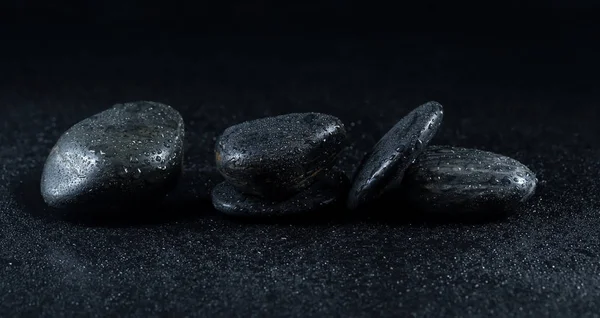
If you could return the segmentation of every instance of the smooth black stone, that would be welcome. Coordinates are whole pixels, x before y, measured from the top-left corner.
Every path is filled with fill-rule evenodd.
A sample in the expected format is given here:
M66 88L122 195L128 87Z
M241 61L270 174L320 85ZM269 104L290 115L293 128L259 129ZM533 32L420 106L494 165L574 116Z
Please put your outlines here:
M237 188L226 181L221 183L214 188L212 192L212 198L213 206L219 211L228 215L242 217L275 217L303 215L324 212L337 206L343 206L350 183L348 177L342 172L335 170L328 170L319 175L318 179L310 187L291 197L281 201L267 199L252 195L240 192Z
M135 206L137 202L144 202L162 197L174 187L182 171L184 128L183 120L179 113L170 106L155 102L141 101L132 103L118 104L109 109L81 121L73 126L61 136L47 158L41 178L41 193L47 205L58 208L93 206L96 211L101 207Z
M401 190L408 203L419 210L431 213L455 213L459 214L476 213L483 214L487 213L506 212L530 198L535 192L537 181L535 174L526 166L514 159L497 154L481 150L442 146L431 146L423 152L407 170L404 177Z
M227 128L216 142L215 153L217 168L227 181L242 192L273 199L288 197L310 186L322 170L332 166L336 157L345 146L346 132L343 123L337 118L331 115L316 113L293 113L249 121Z
M385 134L364 158L356 171L348 198L347 204L349 209L355 209L381 196L386 192L398 187L402 179L403 174L406 169L424 149L434 136L442 122L443 114L443 106L434 101L430 101L416 108L404 117Z

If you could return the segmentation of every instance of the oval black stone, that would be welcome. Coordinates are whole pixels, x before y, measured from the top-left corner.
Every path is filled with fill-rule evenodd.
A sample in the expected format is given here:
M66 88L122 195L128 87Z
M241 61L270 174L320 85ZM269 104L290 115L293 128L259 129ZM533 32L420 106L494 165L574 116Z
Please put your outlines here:
M362 161L356 171L348 198L347 206L351 209L355 209L364 204L379 197L387 191L397 187L400 183L405 170L424 149L434 136L442 122L443 114L443 106L433 100L416 108L403 118L383 136Z
M227 215L244 217L269 217L302 215L316 213L339 206L343 206L349 185L349 180L344 173L336 170L328 170L319 175L318 179L308 188L282 201L267 199L240 192L237 188L225 181L216 186L212 192L212 201L215 209Z
M112 205L117 206L134 204L161 197L174 187L182 171L184 128L183 120L179 113L170 106L155 102L141 101L130 103L118 104L107 110L92 116L74 125L61 136L47 158L41 180L41 193L47 205L58 208L64 208L82 205L99 206Z
M294 194L311 185L321 170L332 166L336 157L345 145L346 133L343 123L334 116L316 113L294 113L285 115L264 118L246 122L227 128L216 142L215 153L217 168L226 180L243 192L268 198L282 198Z
M537 181L535 174L526 166L514 159L482 150L443 146L431 146L423 152L407 170L402 183L402 190L406 198L412 205L420 210L433 213L481 213L501 211L505 211L530 198L535 192Z

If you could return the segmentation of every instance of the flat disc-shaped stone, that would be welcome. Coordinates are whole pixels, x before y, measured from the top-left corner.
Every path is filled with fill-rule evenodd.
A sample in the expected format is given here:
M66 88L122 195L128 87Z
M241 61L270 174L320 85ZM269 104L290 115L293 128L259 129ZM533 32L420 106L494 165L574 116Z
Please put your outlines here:
M216 142L215 151L217 168L230 184L234 185L242 192L270 198L282 198L296 193L312 184L321 170L332 166L336 157L345 146L346 132L343 123L337 118L331 115L316 113L293 113L249 121L227 128Z
M514 159L482 150L443 146L429 146L406 171L402 185L402 191L406 200L419 209L431 213L447 213L451 212L460 214L481 213L494 213L498 211L505 211L530 198L535 192L537 181L535 174L526 166Z
M155 199L167 193L175 184L182 171L184 127L183 119L177 111L169 106L157 102L141 101L132 103L118 104L111 108L81 121L73 126L63 134L52 149L46 161L41 180L41 193L46 203L52 207L63 208L89 204L97 207L106 205L117 206L128 205Z
M442 122L443 114L443 106L433 100L418 107L405 116L384 135L362 161L356 171L348 198L347 204L350 209L355 209L364 204L379 197L386 191L398 186L406 169L423 150L434 136Z
M243 193L226 181L216 186L212 192L212 198L213 206L219 211L225 214L234 216L259 217L294 216L314 213L332 208L336 206L343 206L344 201L349 187L349 181L346 175L342 172L335 170L328 170L319 175L318 180L308 188L297 194L282 201L271 200Z

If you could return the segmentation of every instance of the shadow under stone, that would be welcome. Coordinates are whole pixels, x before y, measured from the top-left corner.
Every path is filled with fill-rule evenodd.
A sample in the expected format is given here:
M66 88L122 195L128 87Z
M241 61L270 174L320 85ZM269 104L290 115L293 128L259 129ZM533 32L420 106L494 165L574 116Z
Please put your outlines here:
M41 170L37 170L25 175L20 182L13 186L13 190L15 197L26 213L38 218L55 221L66 221L78 225L96 227L126 227L163 224L177 221L192 220L201 217L214 210L210 202L209 192L201 187L193 187L195 178L191 176L182 176L177 187L164 198L149 198L141 203L138 199L134 204L103 204L75 206L63 209L52 208L45 204L40 191L40 182Z
M222 218L236 223L247 224L265 224L272 225L276 224L281 225L312 225L335 224L344 224L353 222L357 220L356 215L347 209L343 205L339 205L320 210L313 211L308 213L302 213L290 215L279 215L275 216L271 215L267 216L236 216L224 214L221 214Z
M395 194L382 197L356 211L357 214L367 216L366 221L374 223L397 224L443 225L446 224L481 224L501 222L514 213L514 209L500 207L491 205L487 206L482 206L475 210L459 208L432 210L423 208L411 203L409 199L402 195Z

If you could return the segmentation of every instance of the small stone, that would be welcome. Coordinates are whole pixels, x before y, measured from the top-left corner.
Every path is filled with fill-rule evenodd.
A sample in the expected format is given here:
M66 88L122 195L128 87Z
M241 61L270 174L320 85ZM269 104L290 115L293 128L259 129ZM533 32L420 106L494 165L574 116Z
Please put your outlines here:
M346 132L343 123L334 116L317 113L295 113L249 121L227 128L216 142L215 153L217 168L227 181L244 193L270 198L282 198L290 196L310 186L322 170L332 166L336 157L345 146Z
M407 170L402 183L402 191L408 201L415 207L426 212L437 213L457 212L466 214L475 212L482 213L508 210L530 198L535 192L537 181L535 174L526 166L514 159L482 150L443 146L429 146Z
M135 204L162 197L174 187L182 171L184 128L183 119L177 111L169 106L157 102L142 101L130 103L118 104L109 109L81 121L73 126L61 136L47 158L41 180L41 193L47 205L57 208L65 208L83 205L91 205L95 206Z
M407 168L424 149L434 136L442 122L443 114L443 106L433 100L418 107L405 116L382 137L370 152L366 155L357 169L349 195L347 204L350 209L355 209L379 197L385 193L399 186L404 172Z
M344 173L337 170L328 170L318 176L317 180L310 187L282 201L267 199L248 194L242 193L235 187L226 181L221 183L214 188L212 192L212 198L213 206L219 211L225 214L233 216L250 217L262 217L295 216L315 213L333 208L337 206L343 207L349 185L349 181L347 177Z

